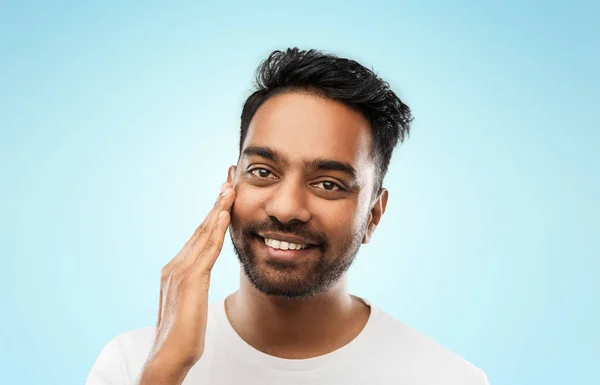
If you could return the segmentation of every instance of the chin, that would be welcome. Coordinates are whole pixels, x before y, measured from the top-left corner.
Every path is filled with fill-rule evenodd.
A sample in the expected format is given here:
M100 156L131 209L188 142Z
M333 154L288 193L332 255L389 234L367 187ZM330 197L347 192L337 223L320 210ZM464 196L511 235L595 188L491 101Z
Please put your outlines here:
M257 290L266 295L291 299L304 298L316 295L325 291L335 284L336 280L331 280L319 273L319 269L313 264L291 264L281 265L278 261L264 260L259 259L256 263L243 265L245 275L250 282Z
M260 238L255 236L241 242L236 242L232 237L234 250L243 269L246 278L257 290L266 295L284 298L303 298L313 296L329 290L342 278L352 262L353 258L346 259L330 263L326 263L325 251L317 248L301 258L279 258L271 256L265 249L265 244Z

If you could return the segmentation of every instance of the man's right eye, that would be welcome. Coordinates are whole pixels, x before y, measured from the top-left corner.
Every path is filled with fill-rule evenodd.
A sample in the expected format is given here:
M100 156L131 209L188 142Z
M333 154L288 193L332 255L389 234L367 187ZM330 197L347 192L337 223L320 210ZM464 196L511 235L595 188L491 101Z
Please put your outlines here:
M264 168L255 168L248 171L248 172L257 177L262 178L268 178L272 173L268 170Z

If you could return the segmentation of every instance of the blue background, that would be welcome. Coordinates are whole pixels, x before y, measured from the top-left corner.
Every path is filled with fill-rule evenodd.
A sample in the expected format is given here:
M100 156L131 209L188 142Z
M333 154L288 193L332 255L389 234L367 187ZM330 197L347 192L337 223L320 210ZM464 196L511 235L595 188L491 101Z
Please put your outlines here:
M155 323L160 269L174 256L211 207L229 165L236 162L240 107L250 92L255 68L272 50L295 46L320 49L355 59L382 75L411 107L416 117L410 137L395 153L385 184L390 191L389 207L371 244L363 247L349 277L351 292L368 298L389 313L430 336L486 371L492 385L571 384L599 383L597 367L600 345L598 214L599 180L599 6L590 1L405 2L322 1L294 2L138 2L2 2L0 8L0 166L1 178L0 381L4 384L81 384L103 346L118 333ZM238 264L228 240L215 268L210 296L215 301L238 288Z

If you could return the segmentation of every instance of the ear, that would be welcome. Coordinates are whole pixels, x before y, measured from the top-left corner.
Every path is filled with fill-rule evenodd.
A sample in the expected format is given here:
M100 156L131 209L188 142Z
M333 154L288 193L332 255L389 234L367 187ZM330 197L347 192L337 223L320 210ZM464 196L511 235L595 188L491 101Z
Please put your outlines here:
M362 243L365 244L369 242L380 220L386 209L388 197L388 189L382 188L379 193L370 212L367 229L363 237Z
M234 188L237 181L236 174L236 167L237 166L233 165L228 168L228 171L227 182L230 183Z

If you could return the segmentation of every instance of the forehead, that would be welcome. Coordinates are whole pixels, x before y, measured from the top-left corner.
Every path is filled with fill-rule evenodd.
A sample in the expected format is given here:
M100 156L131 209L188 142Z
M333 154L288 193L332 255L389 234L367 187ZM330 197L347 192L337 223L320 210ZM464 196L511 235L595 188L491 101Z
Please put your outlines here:
M249 126L243 147L254 146L265 146L276 150L292 162L301 159L319 158L336 160L351 163L356 169L364 167L370 160L370 152L372 140L370 125L364 116L357 111L339 102L323 97L306 93L290 92L274 96L267 100L256 112Z

